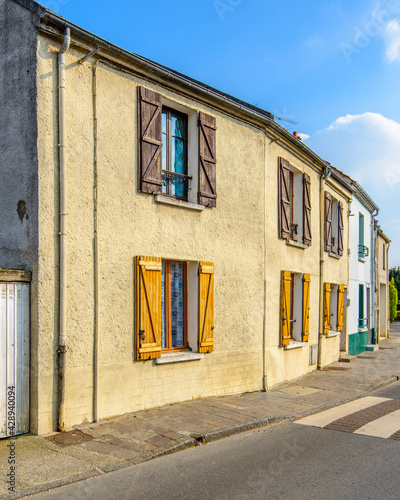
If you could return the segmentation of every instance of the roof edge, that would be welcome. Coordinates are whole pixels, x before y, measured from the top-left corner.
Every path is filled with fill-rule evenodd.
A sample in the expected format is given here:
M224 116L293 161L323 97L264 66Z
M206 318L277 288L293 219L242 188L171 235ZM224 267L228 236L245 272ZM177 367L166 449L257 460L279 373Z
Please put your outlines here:
M38 3L32 0L11 0L27 9L33 13L36 14L41 17L47 9Z

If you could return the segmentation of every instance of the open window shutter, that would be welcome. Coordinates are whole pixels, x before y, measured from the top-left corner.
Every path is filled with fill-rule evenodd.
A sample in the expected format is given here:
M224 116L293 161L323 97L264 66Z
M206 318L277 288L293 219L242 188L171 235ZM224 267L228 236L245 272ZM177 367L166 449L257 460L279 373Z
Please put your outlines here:
M329 283L324 283L324 293L323 308L324 314L323 318L324 322L323 331L324 334L328 334L330 330L330 304L331 284Z
M341 256L343 255L343 233L344 229L343 220L343 203L339 201L338 206L338 255Z
M344 285L339 285L338 288L338 308L337 319L338 317L337 324L337 331L341 332L343 329L344 308L344 293L345 295Z
M136 360L145 360L160 357L161 353L161 279L162 263L161 258L141 256L135 258L136 304L135 348Z
M281 297L280 331L281 343L282 346L289 345L291 338L290 312L291 310L291 286L292 280L290 271L283 271L282 274Z
M201 112L199 112L199 185L198 200L199 204L215 208L217 195L216 188L216 118Z
M330 252L332 251L332 197L330 193L325 192L325 212L324 210L325 218L324 230L325 244L325 251Z
M139 191L150 193L162 193L162 169L161 162L162 140L162 110L161 95L144 87L138 87L139 101L139 158L138 187Z
M303 277L303 325L302 338L303 342L307 342L309 338L309 325L310 303L310 283L311 281L310 274L304 274Z
M279 170L279 234L281 238L290 238L291 206L291 198L290 175L290 170L288 167L289 163L280 157Z
M214 347L214 264L211 262L200 261L199 264L199 353L208 353L213 351Z
M303 243L306 245L311 245L312 238L311 235L311 203L310 176L305 173L303 175L303 229L304 227L303 234Z

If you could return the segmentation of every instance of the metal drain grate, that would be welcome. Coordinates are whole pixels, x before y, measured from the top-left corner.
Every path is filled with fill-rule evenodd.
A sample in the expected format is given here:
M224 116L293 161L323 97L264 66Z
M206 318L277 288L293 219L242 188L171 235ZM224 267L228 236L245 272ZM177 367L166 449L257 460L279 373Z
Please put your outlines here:
M90 435L86 434L79 430L74 430L70 431L64 432L49 436L45 438L56 444L64 446L68 446L80 444L90 441L93 439Z

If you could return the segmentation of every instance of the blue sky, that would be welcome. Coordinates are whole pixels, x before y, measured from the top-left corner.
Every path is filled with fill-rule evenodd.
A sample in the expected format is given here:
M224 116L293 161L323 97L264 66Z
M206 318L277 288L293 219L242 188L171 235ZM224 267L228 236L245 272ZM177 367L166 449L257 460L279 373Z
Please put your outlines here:
M361 183L380 208L378 219L382 228L392 241L389 266L400 266L400 211L399 207L400 169L400 0L307 1L281 0L113 0L42 0L42 4L71 21L119 46L165 65L298 124L279 122L291 131L298 131L310 147L323 158Z

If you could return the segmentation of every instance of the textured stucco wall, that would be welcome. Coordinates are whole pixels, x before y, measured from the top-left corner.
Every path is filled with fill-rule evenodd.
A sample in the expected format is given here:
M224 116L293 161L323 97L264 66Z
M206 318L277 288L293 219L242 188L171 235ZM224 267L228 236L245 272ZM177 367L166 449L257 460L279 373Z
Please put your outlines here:
M31 432L37 432L37 412L38 404L37 377L38 372L37 353L37 295L38 222L38 179L36 106L37 102L36 69L37 59L36 55L37 37L36 27L38 16L12 0L0 0L0 167L0 268L32 270L30 325L30 398Z
M316 369L316 365L309 365L310 345L318 344L319 298L319 259L320 245L319 216L319 173L312 169L308 163L296 156L289 150L266 139L266 147L267 151L266 160L266 220L265 229L267 242L266 265L266 359L265 367L268 388L297 377ZM301 173L306 173L310 176L311 188L311 223L312 245L305 249L299 248L287 245L286 240L279 238L278 211L278 157L284 158ZM311 275L310 303L310 332L309 341L302 347L290 350L286 350L280 346L280 317L281 271L289 271L302 274L307 273ZM302 301L302 297L295 297L295 301Z
M388 273L388 244L379 233L377 236L377 256L376 265L377 270L376 277L377 275L376 292L376 305L377 309L376 314L376 324L377 334L381 337L387 337L389 333L389 323L390 319L389 312L389 296ZM385 261L385 269L383 264Z
M262 389L262 371L264 227L263 191L254 187L264 185L264 137L262 132L163 88L101 64L97 67L96 106L98 125L98 206L100 334L99 370L99 418L192 398L244 392ZM72 48L66 56L68 247L67 273L68 277L66 426L93 419L94 286L94 133L92 60L80 66L76 60L83 55ZM134 362L134 276L133 261L136 254L191 261L207 260L215 262L215 351L199 361L156 366L153 361ZM181 105L217 116L217 208L196 212L155 203L152 196L137 192L137 85L144 85L159 92L166 98ZM39 241L40 281L39 297L40 329L44 332L39 349L40 371L39 390L41 403L39 419L40 432L52 431L56 422L56 378L58 241L57 205L58 199L56 97L56 47L40 37L38 82L39 128L40 230Z

